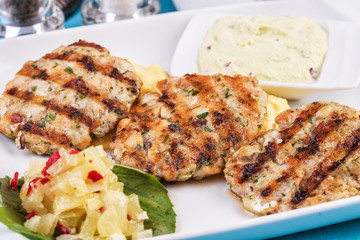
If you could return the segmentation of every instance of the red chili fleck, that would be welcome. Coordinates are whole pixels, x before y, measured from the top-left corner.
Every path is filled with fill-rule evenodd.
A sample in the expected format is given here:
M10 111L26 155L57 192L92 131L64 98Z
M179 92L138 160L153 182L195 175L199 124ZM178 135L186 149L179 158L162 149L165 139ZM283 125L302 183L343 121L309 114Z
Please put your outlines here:
M83 153L84 158L85 157L85 153Z
M25 219L28 220L35 216L35 210L34 210L26 216Z
M70 234L71 233L69 229L63 225L59 223L57 225L57 229L63 234Z
M89 163L92 163L92 160L89 160Z
M210 50L211 48L210 44L208 47L207 45L207 50Z
M46 177L42 178L40 181L44 186L48 181L49 183L50 179Z
M28 188L27 195L28 196L33 188L37 189L36 188L35 182L39 180L42 180L42 178L38 177L30 181Z
M231 63L232 62L227 62L225 65L225 67L228 67Z
M14 113L11 115L11 121L14 123L18 123L22 122L22 118L20 114Z
M52 166L60 157L60 156L59 152L55 152L48 160L46 163L46 166L44 168L41 173L45 176L46 176L50 175L47 173L48 168Z
M75 149L73 148L75 147L71 147L69 150L69 154L76 154L80 152L81 151L79 151Z
M14 176L11 180L10 185L12 190L15 191L17 190L18 179L19 173L17 172L15 172Z
M101 207L100 209L99 207L99 210L102 214L105 210L105 207Z
M93 180L91 181L96 182L104 178L103 177L100 173L96 172L98 171L93 170L92 172L91 170L88 174L87 178Z
M127 215L127 220L130 221L132 220L131 216L128 214Z

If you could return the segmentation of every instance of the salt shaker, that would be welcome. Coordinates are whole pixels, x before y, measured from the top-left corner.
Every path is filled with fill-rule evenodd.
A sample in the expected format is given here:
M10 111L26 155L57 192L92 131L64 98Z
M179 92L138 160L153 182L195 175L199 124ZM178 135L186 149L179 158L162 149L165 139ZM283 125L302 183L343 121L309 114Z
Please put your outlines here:
M27 34L38 33L59 29L63 28L64 24L64 15L62 11L55 5L54 0L0 0L0 21L3 25L0 25L0 37L9 38Z
M123 19L132 18L137 18L156 14L160 12L160 4L158 0L85 0L82 5L81 9L81 13L83 18L83 24L87 24L102 23L111 22Z

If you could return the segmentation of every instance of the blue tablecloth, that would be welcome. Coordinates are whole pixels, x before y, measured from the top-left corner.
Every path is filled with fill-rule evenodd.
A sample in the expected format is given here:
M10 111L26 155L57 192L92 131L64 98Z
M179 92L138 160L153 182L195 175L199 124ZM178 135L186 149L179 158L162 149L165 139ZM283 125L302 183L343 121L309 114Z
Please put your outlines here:
M80 10L79 10L69 18L66 20L65 24L65 28L68 28L81 26L82 21L81 16ZM170 0L159 0L159 1L161 5L161 12L159 13L164 13L169 12L176 11L176 9L172 1Z
M286 236L277 238L275 239L282 240L305 239L333 240L344 239L360 239L360 219L350 221L329 226L307 231ZM65 28L68 28L81 26L82 21L79 9L76 13L66 20L65 24ZM176 11L176 8L171 0L159 0L161 4L161 13ZM233 240L234 239L242 239L242 236L234 236ZM354 209L354 211L358 211L358 209Z

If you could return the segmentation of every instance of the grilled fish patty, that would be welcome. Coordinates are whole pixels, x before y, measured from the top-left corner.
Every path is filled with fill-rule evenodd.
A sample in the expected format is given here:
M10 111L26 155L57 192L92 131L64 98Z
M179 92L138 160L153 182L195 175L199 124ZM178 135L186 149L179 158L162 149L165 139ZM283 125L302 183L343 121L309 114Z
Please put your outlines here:
M359 182L360 166L360 119L358 110L335 103L315 102L296 110L289 110L280 114L276 119L279 124L279 129L270 130L262 134L251 144L243 147L228 160L224 172L232 191L242 198L245 209L259 215L265 215L280 212L353 196L359 194L360 186Z
M127 60L111 56L108 50L98 45L81 40L68 46L62 46L36 61L28 61L16 75L14 79L8 83L0 101L0 131L7 136L15 139L17 146L22 149L25 147L38 154L51 154L61 148L73 146L78 149L85 149L91 143L91 134L101 137L114 128L116 123L129 112L131 105L139 95L142 82L136 74L134 68Z
M172 78L159 82L157 86L163 95L149 93L142 96L135 103L129 114L129 118L121 120L118 126L116 135L111 144L112 156L118 163L145 171L168 181L184 181L192 177L200 179L208 175L218 174L223 168L226 158L235 151L243 144L249 143L258 133L261 127L266 113L267 97L266 93L261 90L255 79L238 75L233 77L225 76L219 74L211 76L189 75L179 78Z

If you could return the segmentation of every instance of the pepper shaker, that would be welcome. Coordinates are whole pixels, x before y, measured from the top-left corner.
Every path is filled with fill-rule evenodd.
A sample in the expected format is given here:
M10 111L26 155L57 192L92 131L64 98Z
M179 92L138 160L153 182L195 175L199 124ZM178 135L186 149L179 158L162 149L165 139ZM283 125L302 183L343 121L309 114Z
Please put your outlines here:
M0 37L9 38L27 34L38 33L59 29L63 28L64 24L64 15L60 8L56 6L53 0L0 0L0 21L3 25L0 25Z

